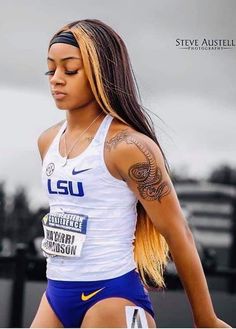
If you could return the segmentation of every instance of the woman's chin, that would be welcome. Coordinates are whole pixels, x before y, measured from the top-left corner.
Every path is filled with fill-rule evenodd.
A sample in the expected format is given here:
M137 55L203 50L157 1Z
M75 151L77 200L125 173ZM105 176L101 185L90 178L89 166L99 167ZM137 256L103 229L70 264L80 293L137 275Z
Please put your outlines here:
M55 102L57 108L61 110L67 110L68 108L66 105L59 102Z

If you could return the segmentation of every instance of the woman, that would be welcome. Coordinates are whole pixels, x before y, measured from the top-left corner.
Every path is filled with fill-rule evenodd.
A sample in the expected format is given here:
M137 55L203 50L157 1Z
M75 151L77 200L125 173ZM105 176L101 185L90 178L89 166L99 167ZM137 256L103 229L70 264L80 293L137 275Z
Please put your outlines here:
M161 288L165 287L163 275L170 251L192 307L195 326L204 327L230 327L217 317L213 308L206 281L192 235L182 212L170 178L167 162L155 135L152 123L139 103L137 89L125 45L121 39L110 27L98 20L81 20L69 24L61 28L51 39L48 51L48 73L51 91L58 108L66 111L66 120L46 130L39 138L39 149L43 163L43 183L49 197L50 211L42 220L45 235L41 246L47 258L47 274L48 284L31 327L129 327L140 326L156 327L153 311L148 294L144 287L147 283L147 277Z

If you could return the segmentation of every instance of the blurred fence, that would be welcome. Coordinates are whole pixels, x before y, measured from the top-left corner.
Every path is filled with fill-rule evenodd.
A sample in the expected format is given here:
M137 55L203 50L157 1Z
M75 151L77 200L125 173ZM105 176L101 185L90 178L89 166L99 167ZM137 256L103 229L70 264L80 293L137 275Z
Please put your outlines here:
M236 281L233 274L236 268L236 190L234 187L226 186L219 184L202 183L200 184L179 184L175 187L182 207L187 209L187 218L194 235L195 240L202 250L205 258L205 268L207 268L208 273L212 272L216 272L220 275L228 275L229 277L227 290L232 293L235 293L236 289Z
M177 185L176 189L181 205L186 213L186 217L192 230L206 276L210 278L223 278L227 280L227 285L226 289L229 294L235 294L236 290L236 194L235 189L230 188L226 188L221 185L210 184L196 185L192 186L188 184L186 185ZM12 267L12 274L11 276L13 281L10 300L9 327L22 327L23 320L24 294L26 281L46 281L45 272L46 268L45 263L45 259L37 255L33 256L27 253L27 246L23 244L18 244L14 255L10 256L0 256L0 267L7 265ZM169 266L165 274L166 284L168 289L183 289L180 280L174 267Z
M45 281L46 279L45 275L46 269L45 259L41 257L35 256L31 256L27 254L27 245L22 244L18 244L16 248L15 255L11 256L0 256L0 265L13 265L13 270L11 276L13 281L10 302L9 323L9 327L13 328L18 327L22 327L24 298L25 285L27 281Z

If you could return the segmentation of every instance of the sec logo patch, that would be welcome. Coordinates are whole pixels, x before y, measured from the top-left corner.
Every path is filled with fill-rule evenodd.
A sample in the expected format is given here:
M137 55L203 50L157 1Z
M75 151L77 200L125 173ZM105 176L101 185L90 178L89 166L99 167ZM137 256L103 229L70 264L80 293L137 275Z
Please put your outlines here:
M55 169L55 164L53 163L49 163L47 166L46 170L46 174L47 176L51 176L53 173Z

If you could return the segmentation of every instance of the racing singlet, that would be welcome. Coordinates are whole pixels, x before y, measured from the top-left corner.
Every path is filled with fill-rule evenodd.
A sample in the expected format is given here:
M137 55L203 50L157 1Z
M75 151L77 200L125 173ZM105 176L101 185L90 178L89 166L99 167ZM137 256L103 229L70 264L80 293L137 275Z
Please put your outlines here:
M137 216L137 199L126 183L112 176L106 166L104 158L104 142L113 117L108 114L103 120L89 146L77 157L67 160L67 164L63 167L64 159L59 152L59 143L61 136L66 129L67 121L63 123L58 133L51 144L43 161L42 172L43 185L49 200L50 211L42 220L44 232L44 238L42 242L42 250L47 259L47 278L55 280L76 281L92 281L109 279L123 275L136 267L133 252L133 245Z

